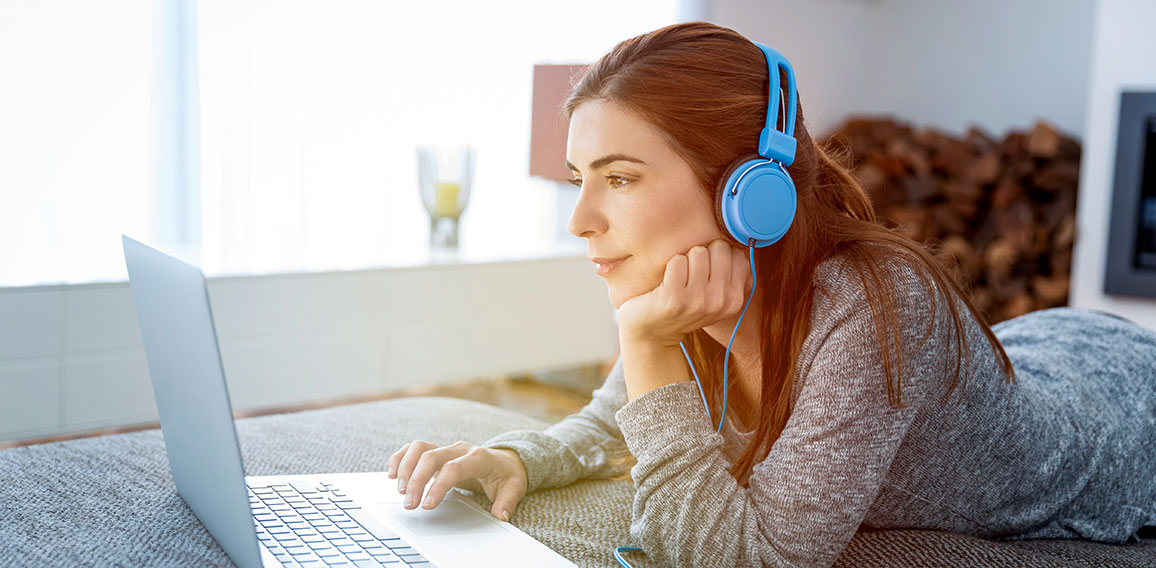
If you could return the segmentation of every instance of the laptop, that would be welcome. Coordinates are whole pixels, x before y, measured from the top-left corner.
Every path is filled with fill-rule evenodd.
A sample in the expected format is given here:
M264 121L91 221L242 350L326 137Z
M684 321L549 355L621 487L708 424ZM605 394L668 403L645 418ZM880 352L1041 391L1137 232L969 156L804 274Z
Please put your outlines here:
M395 484L384 472L275 476L245 476L203 271L125 236L122 242L171 472L179 494L235 564L243 568L263 566L331 566L407 568L522 565L571 568L574 564L510 524L495 518L455 488L435 510L405 510Z

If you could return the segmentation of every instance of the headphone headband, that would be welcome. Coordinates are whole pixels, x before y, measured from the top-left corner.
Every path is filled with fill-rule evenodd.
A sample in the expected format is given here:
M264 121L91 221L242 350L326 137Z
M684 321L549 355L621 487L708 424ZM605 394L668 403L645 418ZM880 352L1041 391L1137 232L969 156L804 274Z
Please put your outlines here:
M766 124L760 135L758 154L766 158L778 161L784 166L792 165L796 151L796 141L793 136L796 114L796 83L792 67L788 60L777 51L769 46L758 42L752 42L762 50L768 62L769 80L770 84ZM784 122L785 131L778 130L778 116L780 104L780 68L785 71L787 79L786 91L787 95L786 114Z

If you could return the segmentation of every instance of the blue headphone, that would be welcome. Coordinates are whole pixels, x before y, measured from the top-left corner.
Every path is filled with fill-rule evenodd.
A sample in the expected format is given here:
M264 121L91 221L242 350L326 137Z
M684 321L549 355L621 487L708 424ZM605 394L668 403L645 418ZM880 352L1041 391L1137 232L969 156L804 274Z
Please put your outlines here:
M766 247L784 237L794 218L797 204L795 185L784 167L792 165L796 151L796 141L793 136L796 113L796 84L792 65L778 51L764 44L754 42L763 52L767 59L770 83L766 123L761 133L758 148L758 156L747 156L733 163L722 178L723 184L719 200L719 206L724 225L733 238L745 246ZM784 125L785 131L778 130L778 116L782 104L779 68L784 70L787 78Z
M758 156L749 155L734 162L722 177L719 206L724 225L732 237L744 246L748 246L752 273L752 288L731 336L724 361L722 414L717 431L721 433L726 414L727 398L727 370L731 345L753 296L756 283L754 249L769 246L782 238L791 226L796 212L797 200L795 186L785 168L794 162L797 142L793 136L796 113L796 85L793 70L789 61L773 48L757 42L752 42L763 51L768 63L770 87L766 122L759 139ZM713 425L702 384L684 346L680 341L680 346L698 385L708 417ZM621 553L643 551L640 547L620 546L613 551L614 559L625 568L633 568ZM780 68L786 72L786 108L782 109L781 91L779 74ZM778 130L778 111L783 110L785 131Z

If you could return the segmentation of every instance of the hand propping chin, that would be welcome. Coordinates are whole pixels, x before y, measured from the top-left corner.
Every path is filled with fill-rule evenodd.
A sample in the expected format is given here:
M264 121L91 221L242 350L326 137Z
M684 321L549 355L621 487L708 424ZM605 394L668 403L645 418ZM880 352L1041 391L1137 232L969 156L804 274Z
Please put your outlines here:
M749 286L750 268L746 257L747 251L731 245L723 239L716 239L707 246L698 245L683 254L676 255L667 261L662 283L653 290L626 300L619 309L618 319L622 340L641 341L665 346L678 344L686 334L737 315L742 309Z

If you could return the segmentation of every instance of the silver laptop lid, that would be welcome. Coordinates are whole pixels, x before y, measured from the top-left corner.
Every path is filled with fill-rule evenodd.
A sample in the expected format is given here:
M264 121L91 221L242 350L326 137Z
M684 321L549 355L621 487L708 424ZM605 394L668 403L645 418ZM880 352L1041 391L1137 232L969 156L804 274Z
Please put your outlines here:
M237 439L204 276L200 269L124 236L123 243L127 268L172 475L180 495L232 560L243 568L261 566L261 558L248 499L241 456Z

